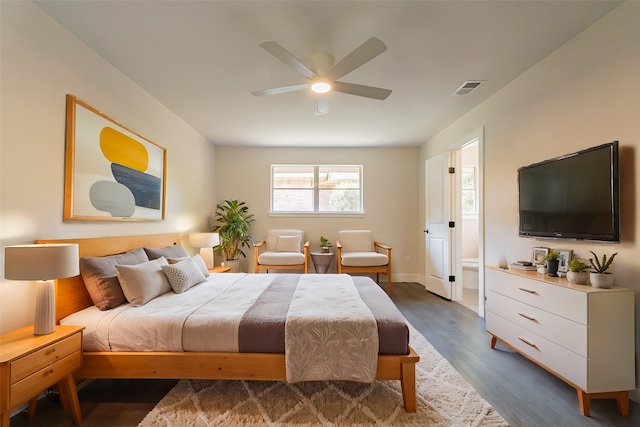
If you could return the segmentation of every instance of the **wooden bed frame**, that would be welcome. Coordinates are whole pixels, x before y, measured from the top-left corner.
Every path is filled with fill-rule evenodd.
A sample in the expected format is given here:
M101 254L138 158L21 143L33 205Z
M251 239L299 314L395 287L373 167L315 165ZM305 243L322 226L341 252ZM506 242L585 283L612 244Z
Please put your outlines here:
M76 378L125 378L259 380L286 381L285 355L281 354L244 353L182 352L83 352L83 367L75 373ZM139 247L162 247L180 243L180 235L176 233L147 235L93 238L46 240L37 240L36 243L78 243L80 257L104 256L126 252ZM376 380L401 380L404 407L407 412L416 412L415 364L419 361L419 356L411 347L409 355L379 355ZM57 281L56 320L93 305L92 301L84 285L83 278L80 275Z

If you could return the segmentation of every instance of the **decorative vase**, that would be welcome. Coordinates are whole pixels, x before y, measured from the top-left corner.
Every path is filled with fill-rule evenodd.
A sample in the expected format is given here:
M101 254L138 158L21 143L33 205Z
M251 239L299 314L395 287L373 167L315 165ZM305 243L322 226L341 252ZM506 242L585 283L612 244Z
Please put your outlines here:
M548 273L547 273L549 277L558 277L557 273L559 265L559 260L547 260L547 265Z
M543 274L543 275L547 273L547 267L544 265L538 265L537 267L537 271L539 274Z
M330 252L329 247L321 247L321 253L328 253Z
M580 272L576 272L568 271L566 276L569 283L575 284L579 284L583 285L588 283L589 279L589 272L583 271Z
M590 276L590 282L592 286L605 289L613 287L613 275L609 273L601 273L591 272L589 278Z

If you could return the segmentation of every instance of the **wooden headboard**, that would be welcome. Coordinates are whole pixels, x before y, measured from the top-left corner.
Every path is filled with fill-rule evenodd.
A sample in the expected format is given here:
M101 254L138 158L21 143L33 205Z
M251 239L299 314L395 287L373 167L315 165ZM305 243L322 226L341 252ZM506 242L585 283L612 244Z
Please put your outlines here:
M37 244L54 243L77 243L79 247L79 257L96 257L123 253L141 247L163 247L175 244L180 244L180 233L175 233L162 234L89 238L45 240L35 240ZM58 323L60 319L73 313L94 305L86 289L81 275L69 278L57 280L56 293L56 322Z

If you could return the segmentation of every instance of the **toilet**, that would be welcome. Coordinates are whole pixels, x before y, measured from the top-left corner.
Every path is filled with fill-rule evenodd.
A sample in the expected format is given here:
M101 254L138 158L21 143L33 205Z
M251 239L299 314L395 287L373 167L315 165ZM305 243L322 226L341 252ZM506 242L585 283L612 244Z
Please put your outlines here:
M478 289L478 268L478 258L462 258L462 284L463 288L472 289Z

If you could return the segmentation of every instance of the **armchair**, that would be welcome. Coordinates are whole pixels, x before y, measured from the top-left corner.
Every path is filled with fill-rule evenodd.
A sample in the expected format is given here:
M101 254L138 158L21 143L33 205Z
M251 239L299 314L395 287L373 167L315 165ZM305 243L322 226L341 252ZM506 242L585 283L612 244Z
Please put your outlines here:
M344 230L338 232L338 241L336 242L337 254L337 273L376 273L376 281L379 282L379 273L387 274L388 290L390 294L392 290L391 261L391 247L385 244L375 241L373 237L373 232L369 230ZM386 253L380 253L381 249Z
M254 273L258 274L262 270L283 270L303 270L304 274L308 274L309 245L308 241L304 242L304 232L300 230L284 229L273 229L267 231L266 239L254 244Z

